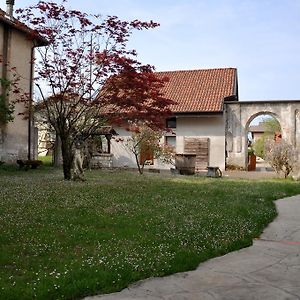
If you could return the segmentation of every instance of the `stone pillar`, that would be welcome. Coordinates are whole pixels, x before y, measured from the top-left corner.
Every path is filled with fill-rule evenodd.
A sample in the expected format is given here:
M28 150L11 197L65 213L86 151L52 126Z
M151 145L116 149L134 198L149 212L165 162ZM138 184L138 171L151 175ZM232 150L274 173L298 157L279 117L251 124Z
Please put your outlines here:
M300 112L297 108L295 111L295 147L298 148L300 147Z

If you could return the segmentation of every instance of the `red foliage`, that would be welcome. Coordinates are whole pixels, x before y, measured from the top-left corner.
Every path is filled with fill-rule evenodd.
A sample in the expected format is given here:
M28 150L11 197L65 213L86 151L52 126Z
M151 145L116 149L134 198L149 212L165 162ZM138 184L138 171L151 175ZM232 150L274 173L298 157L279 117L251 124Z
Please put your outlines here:
M167 107L173 102L164 98L160 91L164 84L164 80L158 79L153 72L154 67L142 64L136 60L136 50L127 50L127 42L133 31L154 28L160 25L152 21L146 22L137 20L129 21L123 21L115 16L109 16L103 19L98 15L91 15L75 10L67 9L64 5L67 1L63 0L62 4L44 1L40 1L35 5L17 11L20 20L31 28L31 38L34 39L34 33L50 42L46 47L37 48L36 70L37 80L43 82L38 87L42 98L40 107L44 107L48 121L52 126L61 140L64 174L66 180L71 178L72 147L78 138L84 135L86 139L96 128L109 118L110 122L120 123L126 121L136 122L141 121L153 128L164 127L164 118L171 113ZM48 88L44 88L46 82Z
M33 29L38 35L43 37L50 42L48 46L38 49L39 55L37 59L37 79L48 83L47 91L41 90L43 101L47 100L45 94L50 92L52 97L59 97L67 95L78 95L78 103L86 103L89 107L93 105L97 107L102 106L102 110L111 122L119 123L125 120L137 122L137 120L146 122L150 127L164 127L164 118L170 114L168 107L172 102L164 97L160 92L165 80L158 79L153 72L154 66L144 65L136 60L136 51L127 49L127 42L133 30L140 30L154 28L160 25L152 21L146 22L137 20L129 21L123 21L115 16L109 16L103 19L98 15L91 15L75 10L68 10L64 5L67 1L60 4L40 0L38 3L27 8L17 10L19 19ZM72 115L69 111L66 121L76 117L76 112ZM112 106L114 111L110 111Z
M165 119L170 116L171 112L169 109L169 105L174 103L174 102L164 97L161 91L165 81L167 81L167 78L161 79L157 78L153 72L146 70L138 72L135 70L125 70L121 73L109 78L100 96L101 101L106 104L103 109L103 113L111 123L121 125L125 124L129 121L134 124L141 123L145 124L154 129L157 128L165 128Z

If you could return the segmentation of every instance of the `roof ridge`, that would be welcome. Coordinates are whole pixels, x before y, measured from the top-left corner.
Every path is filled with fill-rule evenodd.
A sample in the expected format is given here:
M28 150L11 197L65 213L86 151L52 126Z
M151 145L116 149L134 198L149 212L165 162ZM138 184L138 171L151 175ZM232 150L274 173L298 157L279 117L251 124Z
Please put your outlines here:
M186 72L201 71L205 71L222 70L237 70L237 68L235 67L221 67L219 68L209 68L201 69L197 69L177 70L160 71L155 71L155 73L164 73L181 72Z

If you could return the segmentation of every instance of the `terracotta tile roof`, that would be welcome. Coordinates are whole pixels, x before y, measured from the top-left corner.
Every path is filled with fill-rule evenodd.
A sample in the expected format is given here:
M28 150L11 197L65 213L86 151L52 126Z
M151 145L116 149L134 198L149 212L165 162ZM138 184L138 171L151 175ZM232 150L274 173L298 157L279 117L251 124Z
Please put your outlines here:
M268 129L266 125L262 123L257 124L259 125L255 125L249 126L249 132L259 133L263 133L264 132L268 130L266 129Z
M30 28L16 19L8 16L4 10L0 9L0 23L4 23L13 28L24 33L34 40L38 43L38 46L44 46L48 45L48 41L43 37L40 35L35 31Z
M237 70L234 68L220 68L218 69L206 69L198 70L176 71L157 72L156 74L160 77L164 77L165 76L169 78L169 82L166 83L163 91L165 97L177 102L177 105L172 105L171 109L174 113L179 112L221 112L223 109L223 102L225 97L237 96Z
M114 135L118 135L117 133L112 126L100 126L100 127L96 129L93 133L93 135L110 135L108 134Z

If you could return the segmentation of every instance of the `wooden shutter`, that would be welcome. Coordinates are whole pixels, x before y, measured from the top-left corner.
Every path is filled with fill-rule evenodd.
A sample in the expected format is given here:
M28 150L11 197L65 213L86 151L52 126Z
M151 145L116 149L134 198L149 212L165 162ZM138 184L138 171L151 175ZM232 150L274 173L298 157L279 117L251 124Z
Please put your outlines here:
M196 154L196 159L195 172L204 171L208 167L209 161L209 138L195 138L185 137L184 140L184 153L189 154Z

